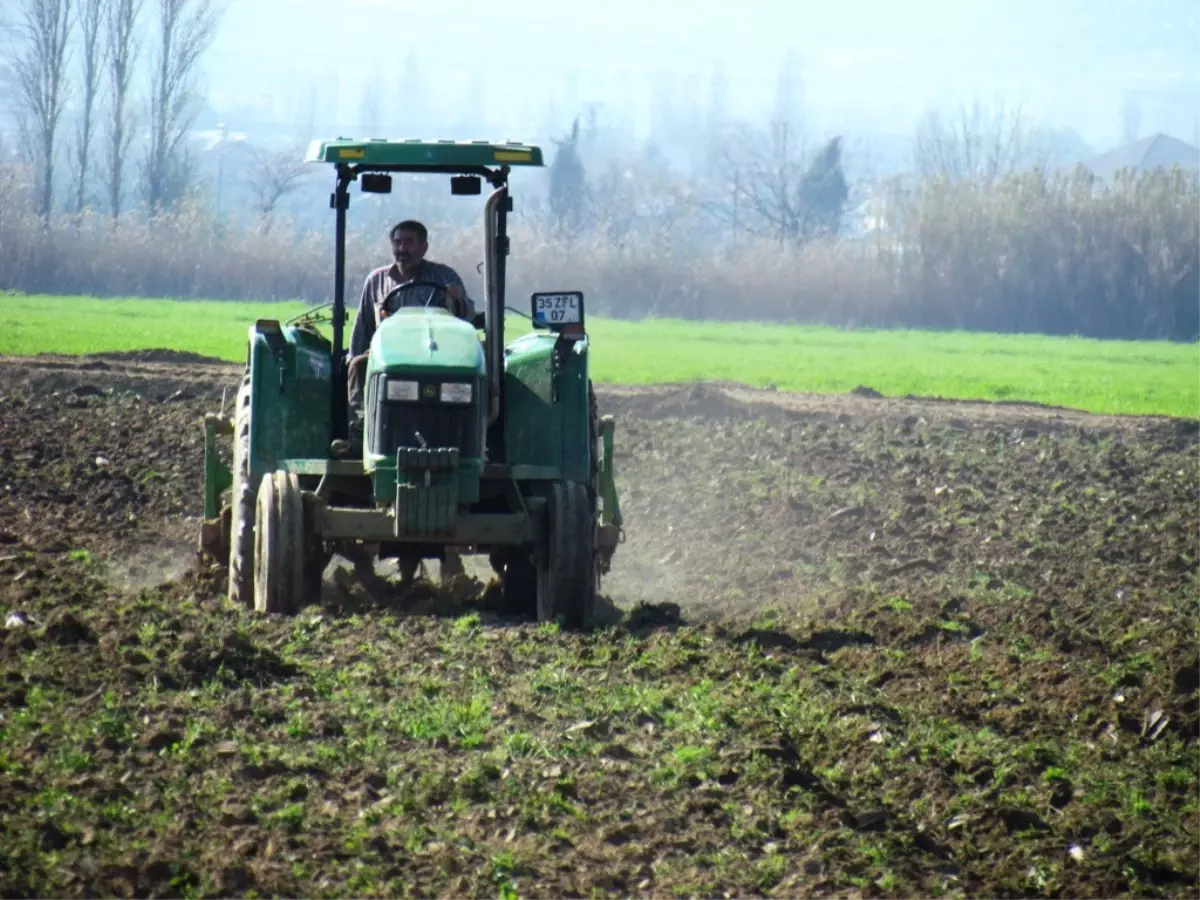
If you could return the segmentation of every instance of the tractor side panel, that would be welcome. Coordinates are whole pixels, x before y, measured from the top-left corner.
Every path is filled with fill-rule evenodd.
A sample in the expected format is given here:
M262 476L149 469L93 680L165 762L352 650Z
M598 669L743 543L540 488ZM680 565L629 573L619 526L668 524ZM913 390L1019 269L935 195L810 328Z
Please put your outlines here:
M583 344L577 353L569 349L562 356L561 365L555 373L552 358L555 341L552 337L539 335L533 340L519 341L510 347L505 374L505 412L506 456L508 464L559 468L564 479L585 483L589 481L590 463L587 344Z
M329 342L309 332L285 326L278 329L264 329L256 324L249 332L249 356L251 379L251 402L250 467L252 475L273 471L280 460L291 458L327 458L332 437L331 412L332 370Z

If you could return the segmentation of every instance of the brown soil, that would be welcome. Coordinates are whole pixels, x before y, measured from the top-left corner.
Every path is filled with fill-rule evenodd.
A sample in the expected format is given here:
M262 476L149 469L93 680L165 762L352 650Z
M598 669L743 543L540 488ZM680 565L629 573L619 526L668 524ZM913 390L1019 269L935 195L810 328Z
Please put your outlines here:
M725 384L597 388L603 412L614 414L626 538L603 589L620 622L596 636L563 635L493 616L478 582L379 597L344 579L331 584L319 615L267 620L222 606L222 573L194 562L202 478L202 415L232 400L241 369L218 361L156 352L0 360L0 760L0 893L5 896L482 895L1195 896L1200 855L1197 628L1200 450L1197 421L1097 416L1036 406L782 394Z

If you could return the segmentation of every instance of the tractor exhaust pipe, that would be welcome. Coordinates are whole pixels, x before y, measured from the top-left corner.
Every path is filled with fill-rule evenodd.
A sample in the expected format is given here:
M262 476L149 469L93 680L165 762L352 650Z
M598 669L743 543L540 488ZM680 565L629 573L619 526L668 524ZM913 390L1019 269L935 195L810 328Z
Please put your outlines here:
M345 252L347 211L349 204L349 184L354 176L348 166L343 163L337 166L335 189L330 198L330 205L335 211L335 245L331 359L332 373L331 421L333 439L343 439L348 437L348 405L346 372L343 366L345 307Z
M509 241L506 232L508 205L507 185L494 190L485 204L485 293L487 300L487 340L489 399L489 426L494 425L499 418L504 359L505 267Z

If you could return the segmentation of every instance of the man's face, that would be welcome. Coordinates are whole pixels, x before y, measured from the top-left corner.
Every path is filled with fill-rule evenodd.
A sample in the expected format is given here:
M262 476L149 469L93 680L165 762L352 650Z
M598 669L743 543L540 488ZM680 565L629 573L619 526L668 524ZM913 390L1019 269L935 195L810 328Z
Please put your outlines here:
M402 230L396 233L392 240L392 248L395 261L404 269L408 269L418 264L424 257L427 247L427 243L421 240L419 236L412 231Z

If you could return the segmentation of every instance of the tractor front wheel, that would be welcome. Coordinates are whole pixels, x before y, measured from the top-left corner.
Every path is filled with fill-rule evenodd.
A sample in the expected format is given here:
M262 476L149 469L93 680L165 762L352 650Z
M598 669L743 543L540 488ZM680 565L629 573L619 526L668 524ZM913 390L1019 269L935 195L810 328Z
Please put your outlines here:
M254 563L254 605L257 612L291 615L298 611L300 599L305 590L305 539L303 498L298 478L294 473L275 471L262 480L257 497Z
M594 618L596 599L596 565L594 513L588 490L584 484L569 482L555 484L548 508L548 533L546 547L537 564L537 611L539 623L561 619L566 628L576 629L587 628Z

